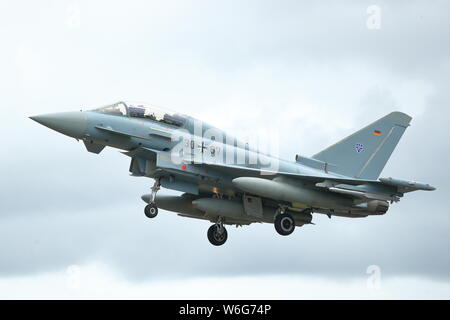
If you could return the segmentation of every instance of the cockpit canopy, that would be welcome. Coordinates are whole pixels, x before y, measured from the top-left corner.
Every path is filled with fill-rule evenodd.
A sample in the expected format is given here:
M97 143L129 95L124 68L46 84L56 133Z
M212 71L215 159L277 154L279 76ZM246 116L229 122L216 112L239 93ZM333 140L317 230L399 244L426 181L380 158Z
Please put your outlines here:
M156 106L150 104L125 102L121 101L121 102L95 109L93 111L115 115L133 117L146 119L180 127L184 125L186 121L187 117L184 115Z
M93 111L110 114L126 116L128 115L127 109L128 109L126 104L123 102L119 102L111 105L105 106L99 108L93 109Z

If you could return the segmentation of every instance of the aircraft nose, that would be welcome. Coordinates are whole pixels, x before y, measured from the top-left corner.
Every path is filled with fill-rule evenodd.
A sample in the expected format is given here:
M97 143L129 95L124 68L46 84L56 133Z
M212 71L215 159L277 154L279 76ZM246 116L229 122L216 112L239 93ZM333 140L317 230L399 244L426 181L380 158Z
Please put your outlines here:
M76 138L82 138L86 131L87 127L87 115L83 112L80 111L76 112L66 112L46 114L42 115L32 116L29 118L49 128L66 135Z

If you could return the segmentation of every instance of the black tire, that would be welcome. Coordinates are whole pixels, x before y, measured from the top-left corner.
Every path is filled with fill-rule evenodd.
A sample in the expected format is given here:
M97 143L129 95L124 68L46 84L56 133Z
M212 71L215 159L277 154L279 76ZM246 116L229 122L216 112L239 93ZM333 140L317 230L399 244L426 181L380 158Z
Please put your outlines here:
M156 217L158 213L158 209L156 205L152 203L146 206L144 210L145 215L149 218L154 218Z
M219 226L215 224L209 227L207 234L209 242L215 246L219 246L222 245L226 242L227 238L227 230L222 225L222 233L219 233Z
M282 213L284 214L280 214L275 217L274 225L277 232L281 235L286 236L292 234L292 233L295 229L295 222L291 215L286 213Z

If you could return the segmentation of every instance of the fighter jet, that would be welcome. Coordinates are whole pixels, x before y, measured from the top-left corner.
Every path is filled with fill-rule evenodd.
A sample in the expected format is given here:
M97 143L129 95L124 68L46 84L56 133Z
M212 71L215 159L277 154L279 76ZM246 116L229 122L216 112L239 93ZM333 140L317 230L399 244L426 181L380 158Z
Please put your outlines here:
M224 131L192 117L148 104L119 102L114 104L86 111L66 112L32 116L31 119L58 132L82 141L89 152L99 154L106 146L121 149L122 153L131 158L129 171L132 176L153 178L154 183L149 194L143 194L142 199L146 204L144 211L147 218L156 218L159 208L177 213L179 216L206 220L214 223L208 228L207 236L212 245L222 246L228 238L225 225L240 226L258 222L274 224L275 230L282 236L290 235L296 227L312 224L312 214L357 218L386 214L391 203L398 202L405 193L420 190L436 190L428 184L392 178L379 178L380 174L412 118L403 112L393 112L370 124L340 141L310 157L296 155L293 161L283 160L228 135ZM158 194L161 187L182 192L179 196Z

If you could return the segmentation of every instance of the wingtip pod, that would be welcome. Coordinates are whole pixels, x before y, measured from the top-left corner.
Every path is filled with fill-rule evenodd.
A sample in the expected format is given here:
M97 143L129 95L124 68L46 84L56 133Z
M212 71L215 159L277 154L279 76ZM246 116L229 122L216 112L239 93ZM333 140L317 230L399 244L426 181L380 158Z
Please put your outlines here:
M437 189L429 184L427 184L411 181L396 179L390 177L388 178L380 178L379 180L384 184L394 186L398 188L404 189L406 191L414 191L418 190L429 191L433 191Z

